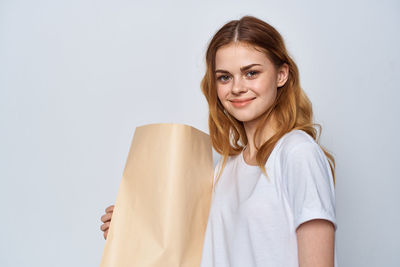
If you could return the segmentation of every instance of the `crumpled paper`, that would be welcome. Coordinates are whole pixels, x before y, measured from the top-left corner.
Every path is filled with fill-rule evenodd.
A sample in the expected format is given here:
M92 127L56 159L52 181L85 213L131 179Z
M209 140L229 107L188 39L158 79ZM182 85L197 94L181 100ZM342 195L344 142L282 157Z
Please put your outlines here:
M105 267L193 267L200 266L202 249L212 195L213 171L212 153L210 140L208 135L190 126L179 124L164 124L147 125L136 128L124 170L100 266Z

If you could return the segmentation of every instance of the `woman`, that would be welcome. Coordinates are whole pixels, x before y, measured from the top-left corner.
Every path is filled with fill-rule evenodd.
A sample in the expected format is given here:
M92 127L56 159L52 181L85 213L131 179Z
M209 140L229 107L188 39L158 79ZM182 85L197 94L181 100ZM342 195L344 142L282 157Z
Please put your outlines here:
M206 63L207 69L201 84L202 90L209 104L209 131L214 149L223 156L215 171L214 190L202 253L202 266L242 266L336 266L335 255L335 232L336 228L334 182L334 158L317 143L317 130L313 120L312 105L300 86L297 66L287 53L282 37L273 27L263 21L251 16L245 16L238 20L234 20L224 25L211 40L206 53ZM106 236L113 206L110 206L102 218L103 224L101 228Z

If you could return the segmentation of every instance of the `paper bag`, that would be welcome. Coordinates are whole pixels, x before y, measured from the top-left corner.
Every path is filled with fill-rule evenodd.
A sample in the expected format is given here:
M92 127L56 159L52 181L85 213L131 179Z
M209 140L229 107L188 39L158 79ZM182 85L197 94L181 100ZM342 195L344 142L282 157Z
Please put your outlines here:
M211 144L208 135L190 126L177 124L152 124L136 128L124 170L100 267L196 267L200 265L204 236L208 218L212 192L213 168Z

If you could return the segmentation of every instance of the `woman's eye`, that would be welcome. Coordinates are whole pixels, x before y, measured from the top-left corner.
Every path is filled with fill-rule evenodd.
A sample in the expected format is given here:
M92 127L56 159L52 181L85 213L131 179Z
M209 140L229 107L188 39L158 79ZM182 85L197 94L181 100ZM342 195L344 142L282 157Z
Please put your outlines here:
M246 74L248 78L249 77L252 77L256 75L257 73L258 75L258 71L250 71Z
M217 79L223 82L228 81L229 77L230 76L224 75L220 76L217 78Z

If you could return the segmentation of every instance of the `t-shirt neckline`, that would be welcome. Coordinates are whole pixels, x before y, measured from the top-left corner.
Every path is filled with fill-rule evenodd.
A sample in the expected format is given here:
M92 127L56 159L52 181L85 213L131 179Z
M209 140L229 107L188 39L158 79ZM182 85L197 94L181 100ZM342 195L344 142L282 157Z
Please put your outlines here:
M245 147L246 149L246 145L241 152L240 155L240 160L243 165L247 168L252 169L259 169L259 166L257 165L251 165L246 162L244 158L244 152L243 154Z
M240 160L241 162L246 168L251 169L259 169L261 170L259 166L257 165L251 165L247 163L244 159L244 155L243 152L247 146L248 145L244 146L240 154ZM270 155L268 159L267 160L266 165L275 151L280 145L280 144L283 140L286 135L291 132L296 130L291 130L283 135L276 143L273 149L272 150Z

